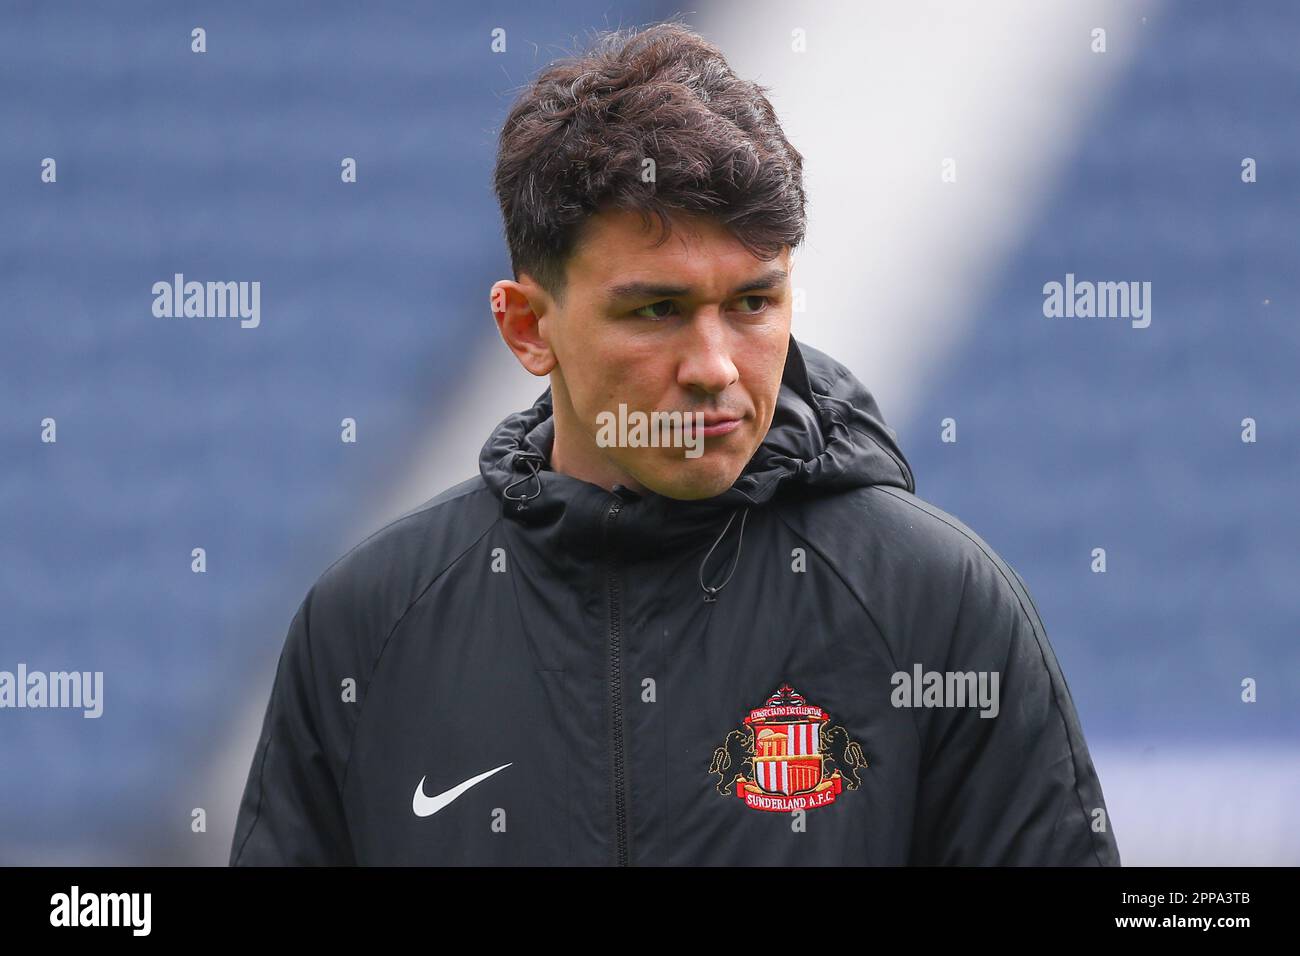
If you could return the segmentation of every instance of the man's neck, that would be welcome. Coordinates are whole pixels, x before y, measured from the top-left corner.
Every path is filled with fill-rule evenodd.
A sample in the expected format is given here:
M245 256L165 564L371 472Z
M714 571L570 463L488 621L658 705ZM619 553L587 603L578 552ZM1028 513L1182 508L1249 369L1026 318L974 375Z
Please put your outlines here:
M554 433L549 465L551 470L592 484L609 491L619 485L644 495L647 491L637 480L609 461L581 430L573 427L557 406L554 412Z

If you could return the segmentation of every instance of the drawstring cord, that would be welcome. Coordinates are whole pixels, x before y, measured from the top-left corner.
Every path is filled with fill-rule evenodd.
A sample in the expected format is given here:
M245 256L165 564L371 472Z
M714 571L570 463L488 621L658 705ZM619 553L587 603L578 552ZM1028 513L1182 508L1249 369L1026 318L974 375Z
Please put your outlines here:
M709 604L717 601L716 595L727 585L735 571L739 561L743 539L744 528L748 513L748 507L735 509L743 511L735 557L731 568L726 577L719 585L713 586L704 584L704 569L709 559L718 546L725 537L734 519L736 511L733 510L720 534L701 563L699 570L699 578L700 586L705 593L704 602Z
M523 512L528 510L527 502L540 496L542 489L540 474L540 467L544 459L540 453L529 451L522 451L515 454L515 463L522 461L530 469L530 473L514 481L503 490L502 494L506 499L517 502L517 511ZM511 496L509 492L516 485L529 480L535 480L537 484L537 491L530 495Z

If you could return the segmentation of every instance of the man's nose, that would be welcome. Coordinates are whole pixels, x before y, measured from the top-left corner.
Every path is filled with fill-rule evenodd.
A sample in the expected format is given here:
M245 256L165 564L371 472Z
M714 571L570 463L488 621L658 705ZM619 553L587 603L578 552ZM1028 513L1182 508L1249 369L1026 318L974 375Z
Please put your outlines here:
M697 314L689 326L690 331L683 345L685 350L679 365L678 382L683 388L703 391L715 394L723 391L738 379L738 371L730 357L729 333L721 319L715 315Z

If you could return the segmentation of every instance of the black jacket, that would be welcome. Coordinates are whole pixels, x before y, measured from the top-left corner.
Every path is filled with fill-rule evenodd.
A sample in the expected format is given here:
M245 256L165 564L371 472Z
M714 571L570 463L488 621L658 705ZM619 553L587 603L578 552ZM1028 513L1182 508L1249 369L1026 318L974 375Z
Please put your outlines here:
M715 498L691 502L602 488L547 469L553 431L550 391L497 426L481 452L479 476L453 487L368 538L324 572L307 594L290 626L239 812L231 864L1018 864L1119 865L1117 846L1075 708L1036 609L1019 576L964 524L916 497L910 468L870 394L841 364L792 338L775 417L766 439L731 489Z

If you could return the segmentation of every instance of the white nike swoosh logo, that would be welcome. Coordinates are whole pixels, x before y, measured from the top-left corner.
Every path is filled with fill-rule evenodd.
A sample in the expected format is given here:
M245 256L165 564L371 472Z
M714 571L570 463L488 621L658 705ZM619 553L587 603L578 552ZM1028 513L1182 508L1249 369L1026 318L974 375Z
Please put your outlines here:
M455 800L466 791L475 785L511 765L509 763L480 774L436 796L430 797L424 794L424 783L426 778L422 777L415 791L412 803L413 812L418 817L427 817L439 811Z

